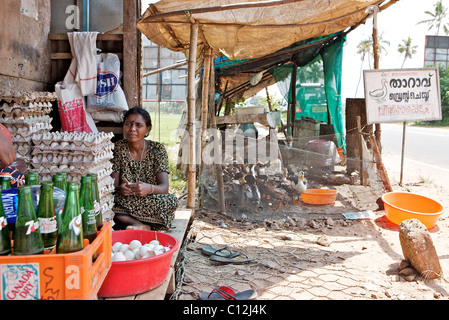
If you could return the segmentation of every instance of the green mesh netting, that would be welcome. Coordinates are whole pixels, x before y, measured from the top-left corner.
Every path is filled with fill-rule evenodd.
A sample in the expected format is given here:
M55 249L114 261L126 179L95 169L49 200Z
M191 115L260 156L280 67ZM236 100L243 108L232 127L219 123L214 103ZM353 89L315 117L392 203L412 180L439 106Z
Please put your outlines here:
M343 46L346 37L340 37L331 44L325 47L318 56L305 65L298 67L296 83L296 114L295 119L299 119L309 117L314 119L319 122L326 122L333 126L337 139L338 147L346 151L346 145L344 136L343 113L341 98L341 78ZM271 72L281 93L290 104L292 103L291 84L292 79L293 65L284 65L271 69Z

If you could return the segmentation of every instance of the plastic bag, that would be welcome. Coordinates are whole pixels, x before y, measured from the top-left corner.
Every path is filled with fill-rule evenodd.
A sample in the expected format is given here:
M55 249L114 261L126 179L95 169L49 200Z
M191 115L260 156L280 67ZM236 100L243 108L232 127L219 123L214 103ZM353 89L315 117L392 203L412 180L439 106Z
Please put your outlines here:
M18 188L12 188L10 189L6 189L1 191L2 201L3 207L8 224L15 223L17 215L18 193ZM59 212L64 207L65 197L65 192L59 188L53 187L53 197L55 209L55 213ZM40 191L40 185L31 186L33 203L36 213L37 213Z
M92 113L103 109L119 111L124 111L128 110L128 107L125 95L119 83L120 67L120 62L118 57L116 54L108 53L106 54L101 54L97 56L98 67L97 78L97 90L95 95L87 97L87 110Z
M59 82L55 85L55 89L57 96L58 110L61 122L61 127L62 131L71 132L85 132L89 133L96 131L96 127L94 123L89 124L86 115L84 104L84 98L79 87L76 83L66 84ZM95 127L95 130L91 129Z

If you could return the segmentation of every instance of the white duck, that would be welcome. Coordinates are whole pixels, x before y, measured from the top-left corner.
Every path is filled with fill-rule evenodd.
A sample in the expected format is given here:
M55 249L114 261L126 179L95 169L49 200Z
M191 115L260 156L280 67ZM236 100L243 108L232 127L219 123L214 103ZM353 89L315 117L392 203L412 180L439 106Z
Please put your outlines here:
M387 94L387 89L386 85L387 81L384 77L382 80L382 88L374 90L370 92L369 93L370 96L379 103L381 103Z
M291 174L286 178L291 181L291 185L293 189L297 192L297 198L296 200L299 204L299 196L304 192L307 190L307 179L306 179L303 171L300 171L299 176L294 174Z

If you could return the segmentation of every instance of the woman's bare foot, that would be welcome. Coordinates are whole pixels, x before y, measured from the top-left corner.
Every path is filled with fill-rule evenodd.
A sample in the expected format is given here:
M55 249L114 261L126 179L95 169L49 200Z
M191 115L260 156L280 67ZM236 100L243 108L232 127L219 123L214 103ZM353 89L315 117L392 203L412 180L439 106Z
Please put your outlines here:
M130 225L126 227L126 230L150 230L148 231L152 230L150 226L145 224L132 224L134 225Z

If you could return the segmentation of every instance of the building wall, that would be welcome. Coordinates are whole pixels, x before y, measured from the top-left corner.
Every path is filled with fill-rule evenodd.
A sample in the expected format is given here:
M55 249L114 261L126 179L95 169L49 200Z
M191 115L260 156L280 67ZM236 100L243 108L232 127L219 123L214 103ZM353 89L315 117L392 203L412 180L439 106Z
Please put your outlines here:
M51 33L64 33L78 31L97 31L101 33L112 30L120 26L123 21L123 0L88 0L82 1L78 0L51 0L52 8ZM74 18L77 17L77 23L74 23ZM88 7L88 11L85 7L84 6Z
M43 91L48 90L50 70L49 46L48 35L50 28L50 21L51 13L50 0L1 0L0 21L0 89L12 89L18 91L32 91L30 90Z

